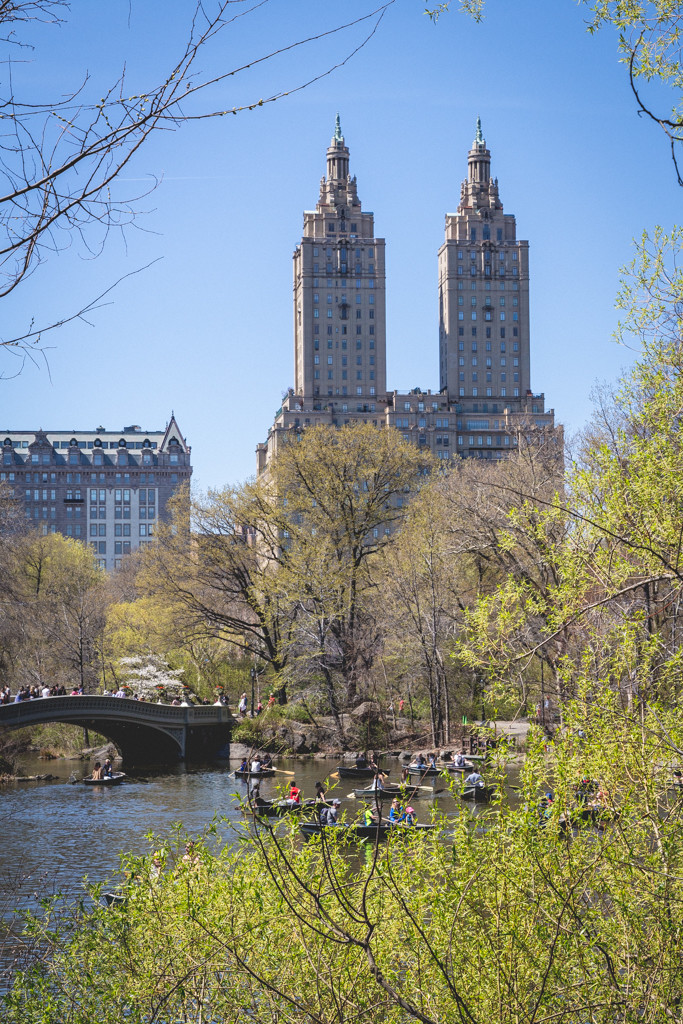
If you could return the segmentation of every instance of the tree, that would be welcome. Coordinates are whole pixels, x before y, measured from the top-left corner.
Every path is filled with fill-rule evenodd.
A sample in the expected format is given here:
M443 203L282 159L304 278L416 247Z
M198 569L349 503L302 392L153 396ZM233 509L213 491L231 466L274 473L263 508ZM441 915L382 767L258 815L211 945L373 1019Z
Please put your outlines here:
M6 592L3 607L6 635L11 639L6 654L15 684L41 685L57 681L93 688L98 681L104 622L104 573L97 568L91 551L81 543L57 534L44 536L31 533L21 537L14 547L10 586Z
M598 415L586 431L568 473L564 495L542 496L535 521L515 514L524 544L543 542L542 559L549 586L534 589L510 576L468 614L468 636L463 639L461 654L467 663L503 677L541 654L550 662L562 697L575 693L588 673L597 685L611 684L622 689L628 702L658 695L672 698L680 691L680 613L682 590L681 476L683 453L680 436L680 420L683 403L680 302L681 284L678 262L679 231L669 236L658 230L651 239L646 236L624 278L619 303L624 315L621 335L635 334L642 346L641 356L612 393L600 392ZM520 493L519 506L523 511L525 496Z
M178 494L171 505L172 519L169 524L160 524L155 545L147 550L140 583L148 592L171 602L176 611L175 623L183 644L217 641L256 656L268 665L276 676L284 670L288 655L288 635L291 628L291 606L278 591L274 581L282 551L281 536L286 526L284 511L273 498L265 481L261 480L243 486L210 492L207 496L190 499L187 492Z
M322 675L325 693L340 731L340 709L355 701L359 684L370 668L380 645L381 629L371 602L378 591L378 553L387 546L404 521L409 494L415 493L430 463L429 457L405 442L397 431L380 431L371 424L358 423L337 429L319 426L304 431L300 440L286 445L277 456L270 484L273 497L286 514L286 525L282 532L282 553L276 585L297 609L289 639L299 673ZM342 685L341 702L337 694L338 683Z
M461 590L467 570L461 559L453 557L448 525L445 519L444 478L440 476L432 479L411 501L403 527L394 543L385 549L381 570L381 584L385 648L393 671L397 660L405 661L414 681L422 679L426 684L433 746L450 742L453 710L448 683L452 662L449 656L457 635Z
M341 729L341 710L356 697L359 681L371 665L379 643L379 631L368 600L378 586L373 571L375 558L403 520L409 491L414 490L427 463L425 456L394 432L378 431L373 425L361 424L336 429L319 427L304 431L298 441L283 446L267 478L193 500L188 506L184 498L177 503L172 525L160 528L157 545L149 551L146 578L151 592L167 594L186 616L185 639L215 638L255 655L269 666L276 681L321 677L331 711Z

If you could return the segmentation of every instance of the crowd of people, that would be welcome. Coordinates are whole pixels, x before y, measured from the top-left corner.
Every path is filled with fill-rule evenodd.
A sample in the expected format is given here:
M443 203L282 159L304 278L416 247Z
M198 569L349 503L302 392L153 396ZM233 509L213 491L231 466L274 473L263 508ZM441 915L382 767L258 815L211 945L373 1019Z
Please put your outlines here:
M0 691L0 704L5 705L12 703L18 703L31 700L40 699L57 696L64 696L68 695L79 696L83 694L83 690L82 686L77 686L69 691L64 685L42 686L34 685L32 686L26 685L19 688L13 696L9 686L3 687Z

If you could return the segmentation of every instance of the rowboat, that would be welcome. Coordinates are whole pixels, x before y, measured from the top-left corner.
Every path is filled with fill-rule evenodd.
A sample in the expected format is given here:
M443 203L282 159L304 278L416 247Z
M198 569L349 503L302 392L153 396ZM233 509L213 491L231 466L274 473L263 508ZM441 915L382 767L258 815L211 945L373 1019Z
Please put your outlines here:
M411 776L416 775L422 777L432 777L440 775L444 769L440 767L428 766L420 766L413 764L408 766L408 770Z
M92 777L83 779L84 784L96 786L112 786L120 784L126 776L124 772L116 772L109 776L97 779Z
M484 803L490 800L494 792L493 787L483 786L468 786L463 789L460 794L461 799L467 801L481 802Z
M299 828L303 835L309 837L325 833L341 834L357 840L369 840L373 841L399 835L404 836L410 833L432 831L436 826L429 824L420 824L408 825L403 823L389 824L375 824L367 825L359 823L338 823L334 825L323 825L319 822L311 821L309 822L301 822Z
M248 779L253 779L268 778L274 776L275 772L275 769L262 769L258 772L242 771L238 769L234 771L235 778Z
M354 790L354 796L358 799L364 799L372 801L390 800L394 798L404 799L408 798L412 800L428 794L420 792L419 788L406 783L402 786L395 785L387 786L382 789L367 788Z
M370 767L364 768L359 768L355 766L351 767L345 766L339 766L334 770L338 773L340 778L349 779L363 779L372 778L376 775L376 770ZM380 774L387 774L383 772Z
M258 817L266 817L270 818L279 817L290 813L299 814L303 812L310 813L319 808L331 806L330 804L322 803L317 803L312 799L307 800L302 803L297 803L291 800L285 799L274 801L259 801L250 806L245 806L243 809L245 813L251 813Z
M106 903L107 906L119 906L125 904L127 896L118 892L107 891L102 893L102 897Z

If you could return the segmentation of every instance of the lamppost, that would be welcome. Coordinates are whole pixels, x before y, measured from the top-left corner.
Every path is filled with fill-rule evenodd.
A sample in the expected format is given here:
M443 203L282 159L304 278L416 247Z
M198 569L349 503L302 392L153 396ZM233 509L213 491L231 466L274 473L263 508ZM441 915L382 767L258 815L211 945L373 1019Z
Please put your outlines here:
M255 689L256 675L257 675L255 666L252 666L250 670L251 688L251 716L253 720L255 707L254 701L255 697Z

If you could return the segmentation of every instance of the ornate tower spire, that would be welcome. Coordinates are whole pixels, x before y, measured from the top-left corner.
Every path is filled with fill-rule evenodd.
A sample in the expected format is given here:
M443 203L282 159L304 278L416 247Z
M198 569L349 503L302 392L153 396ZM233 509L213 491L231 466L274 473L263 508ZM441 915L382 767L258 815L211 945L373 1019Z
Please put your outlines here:
M333 207L348 206L358 206L359 202L356 193L356 179L349 174L349 151L342 133L339 112L335 120L335 130L326 154L326 174L321 181L319 202Z
M481 120L480 116L477 116L476 125L476 130L474 143L484 143L484 139L482 133Z

